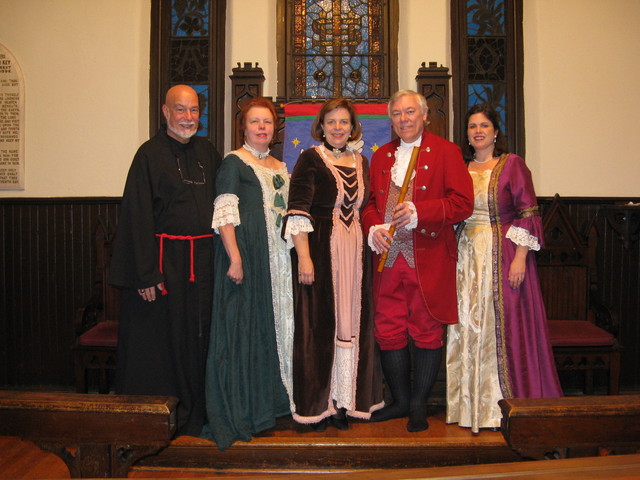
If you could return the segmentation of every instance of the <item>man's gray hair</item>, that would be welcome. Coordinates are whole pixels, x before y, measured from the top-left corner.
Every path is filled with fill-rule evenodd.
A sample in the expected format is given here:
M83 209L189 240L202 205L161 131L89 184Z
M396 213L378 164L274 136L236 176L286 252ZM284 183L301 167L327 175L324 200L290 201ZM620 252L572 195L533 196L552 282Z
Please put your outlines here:
M390 97L388 104L388 115L391 116L391 109L393 104L401 97L407 95L413 95L416 97L421 108L421 113L428 113L428 107L426 99L423 95L415 91L408 89L404 89L396 92Z

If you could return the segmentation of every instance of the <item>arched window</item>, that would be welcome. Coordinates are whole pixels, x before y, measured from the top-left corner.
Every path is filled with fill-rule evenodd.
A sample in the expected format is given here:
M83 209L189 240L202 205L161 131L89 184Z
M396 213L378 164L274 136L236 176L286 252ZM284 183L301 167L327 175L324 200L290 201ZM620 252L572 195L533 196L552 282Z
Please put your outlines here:
M198 92L201 110L199 135L207 137L221 150L224 145L224 81L226 0L152 0L150 80L150 134L154 135L163 121L161 109L166 91L172 86L178 84L188 84Z
M453 80L455 113L454 139L459 144L466 139L465 114L471 106L480 103L491 103L500 114L503 128L508 138L510 150L525 156L523 81L522 4L522 0L451 0Z
M386 99L397 89L397 56L398 0L278 0L278 18L285 21L278 23L278 97L289 100L336 97L367 99Z

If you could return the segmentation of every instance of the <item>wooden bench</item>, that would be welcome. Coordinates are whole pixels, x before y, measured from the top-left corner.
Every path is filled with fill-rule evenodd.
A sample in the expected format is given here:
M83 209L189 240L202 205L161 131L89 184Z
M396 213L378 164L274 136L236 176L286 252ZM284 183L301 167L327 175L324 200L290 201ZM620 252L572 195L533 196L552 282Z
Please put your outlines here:
M529 461L525 462L421 468L395 469L327 474L321 471L307 476L291 474L275 475L267 477L274 480L290 480L304 478L316 478L324 480L343 480L347 478L351 480L410 480L421 479L444 480L506 480L592 479L638 479L637 473L640 469L640 455L618 455L614 456L556 460L552 462ZM225 478L234 479L247 478L233 475Z
M16 436L32 441L42 448L58 455L67 464L72 477L126 477L129 469L140 458L157 453L168 445L176 429L176 407L178 400L173 397L133 396L111 396L84 394L7 391L0 391L0 436Z
M567 397L555 399L504 399L499 401L503 416L501 426L502 433L510 447L526 458L539 459L553 457L569 457L598 455L603 452L628 453L640 452L640 395L622 395L620 396L601 396Z

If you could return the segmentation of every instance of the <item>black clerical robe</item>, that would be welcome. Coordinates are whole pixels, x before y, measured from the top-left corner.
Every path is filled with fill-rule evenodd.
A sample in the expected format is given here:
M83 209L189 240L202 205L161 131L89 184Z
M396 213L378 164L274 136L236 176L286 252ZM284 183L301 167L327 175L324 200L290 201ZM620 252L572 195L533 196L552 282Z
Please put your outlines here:
M110 283L123 289L118 345L116 379L116 392L124 394L171 395L178 397L178 434L199 435L205 416L204 389L204 372L210 327L212 294L213 263L211 222L215 195L215 172L221 160L212 144L205 139L194 136L187 144L178 143L163 130L139 148L132 163L126 182L109 276ZM136 290L164 283L166 293L157 292L156 302L145 302Z

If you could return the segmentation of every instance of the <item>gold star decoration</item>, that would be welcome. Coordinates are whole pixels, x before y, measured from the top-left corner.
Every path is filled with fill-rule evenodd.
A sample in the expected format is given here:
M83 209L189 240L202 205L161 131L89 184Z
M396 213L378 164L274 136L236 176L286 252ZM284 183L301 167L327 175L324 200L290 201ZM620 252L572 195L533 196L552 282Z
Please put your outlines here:
M294 148L298 148L297 147L300 142L298 138L296 138L292 140L292 144L294 145Z
M380 148L375 142L374 145L371 147L370 148L374 153Z

